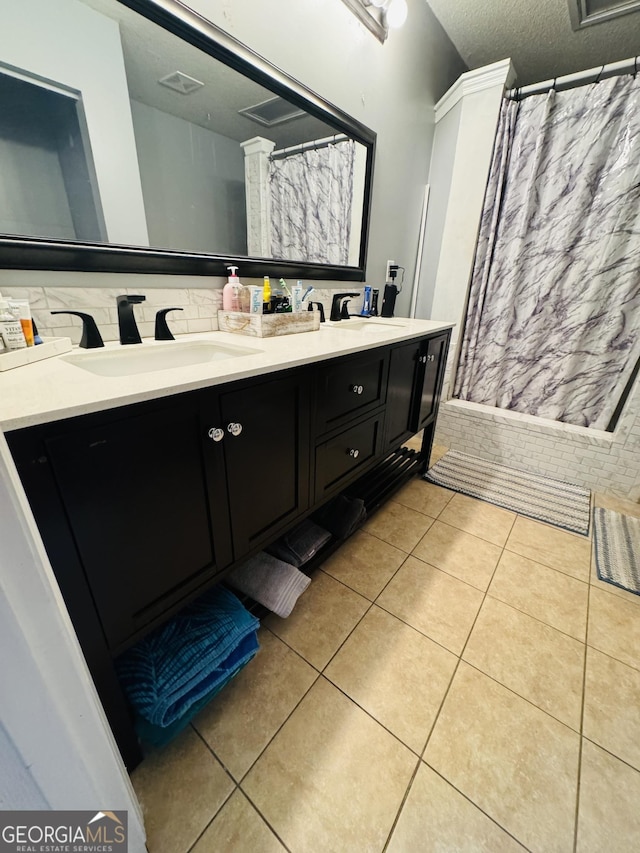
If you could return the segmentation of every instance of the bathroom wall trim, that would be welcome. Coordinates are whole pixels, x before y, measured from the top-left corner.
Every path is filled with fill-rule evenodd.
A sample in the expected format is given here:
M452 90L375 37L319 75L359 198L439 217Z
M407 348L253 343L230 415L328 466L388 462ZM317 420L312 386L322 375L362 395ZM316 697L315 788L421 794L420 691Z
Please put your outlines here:
M456 82L438 102L435 106L435 118L436 124L461 100L466 96L502 84L507 88L512 86L515 80L516 74L510 59L505 59L494 63L462 74Z

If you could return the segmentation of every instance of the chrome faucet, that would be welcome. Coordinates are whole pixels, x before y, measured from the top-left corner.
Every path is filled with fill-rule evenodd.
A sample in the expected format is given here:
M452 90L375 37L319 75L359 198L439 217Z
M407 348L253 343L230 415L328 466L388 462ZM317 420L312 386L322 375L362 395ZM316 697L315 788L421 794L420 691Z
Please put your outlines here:
M350 299L360 296L360 293L356 292L357 293L338 293L333 295L330 317L330 321L338 321L342 319L349 319L349 314L345 303ZM339 300L345 300L341 305Z
M117 304L119 331L121 344L138 344L142 342L136 322L133 310L133 305L145 301L146 297L143 295L122 295L117 297Z

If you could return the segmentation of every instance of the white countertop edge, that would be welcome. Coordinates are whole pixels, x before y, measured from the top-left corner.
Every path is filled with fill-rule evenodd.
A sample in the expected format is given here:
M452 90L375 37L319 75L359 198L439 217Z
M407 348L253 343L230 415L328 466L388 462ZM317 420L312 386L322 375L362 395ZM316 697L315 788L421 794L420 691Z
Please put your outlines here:
M225 332L208 332L177 336L176 342L207 341L259 350L261 352L226 360L118 377L97 376L55 357L0 373L0 429L5 432L219 385L333 358L352 354L450 329L454 323L396 318L397 328L362 332L325 324L318 331L263 338ZM120 348L118 341L106 344L106 349ZM74 347L74 352L85 352Z

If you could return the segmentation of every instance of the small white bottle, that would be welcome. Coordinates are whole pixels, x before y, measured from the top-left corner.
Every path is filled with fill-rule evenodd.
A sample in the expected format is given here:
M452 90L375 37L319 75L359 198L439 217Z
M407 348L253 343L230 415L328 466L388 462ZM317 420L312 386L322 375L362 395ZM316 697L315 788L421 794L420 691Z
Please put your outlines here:
M0 334L6 350L13 350L25 348L27 344L20 320L16 318L10 310L6 300L0 298Z
M228 280L223 289L223 310L228 311L241 311L240 296L240 291L241 285L238 276L236 275L238 267L234 266L227 267L230 273Z

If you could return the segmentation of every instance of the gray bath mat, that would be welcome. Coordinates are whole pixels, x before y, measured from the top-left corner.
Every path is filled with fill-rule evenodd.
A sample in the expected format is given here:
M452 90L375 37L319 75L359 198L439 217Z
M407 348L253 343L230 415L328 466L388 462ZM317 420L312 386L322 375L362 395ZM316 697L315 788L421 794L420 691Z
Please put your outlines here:
M597 506L594 510L594 535L597 576L602 580L634 593L640 595L640 519L623 515Z
M532 518L584 535L588 535L590 515L590 493L588 489L484 460L456 451L450 451L425 474L425 479L433 483L494 504Z

